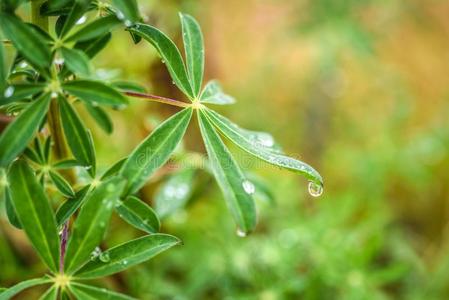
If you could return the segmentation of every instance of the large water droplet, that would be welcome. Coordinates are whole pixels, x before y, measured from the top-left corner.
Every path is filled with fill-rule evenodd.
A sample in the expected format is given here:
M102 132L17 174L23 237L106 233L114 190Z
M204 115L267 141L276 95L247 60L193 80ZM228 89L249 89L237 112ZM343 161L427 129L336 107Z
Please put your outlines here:
M7 98L11 97L14 93L14 88L13 86L9 86L4 92L4 97Z
M79 19L77 20L76 24L79 25L85 23L86 19L87 19L85 15L83 16Z
M247 235L247 233L239 228L237 228L236 233L238 237L246 237Z
M245 192L250 195L255 193L255 187L253 183L247 180L245 180L242 182L242 186Z
M109 262L110 261L110 257L108 253L107 252L105 253L101 253L99 257L100 261L104 262L105 263Z
M321 196L324 190L322 185L314 182L310 181L308 185L308 191L310 195L314 197L318 197Z
M97 246L91 254L90 260L92 261L96 260L96 258L100 256L102 253L101 249L98 247Z

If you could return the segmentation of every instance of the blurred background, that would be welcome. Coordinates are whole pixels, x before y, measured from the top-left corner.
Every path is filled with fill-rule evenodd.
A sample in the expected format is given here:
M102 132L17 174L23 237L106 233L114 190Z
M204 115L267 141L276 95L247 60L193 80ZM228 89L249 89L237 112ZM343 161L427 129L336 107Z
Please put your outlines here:
M206 79L218 78L226 91L237 99L236 105L216 109L243 127L272 133L287 153L308 162L321 173L325 181L325 192L320 198L313 198L307 192L307 181L300 176L250 159L240 150L230 145L233 154L256 179L261 192L256 195L260 222L255 233L243 239L236 235L235 226L214 180L205 171L179 168L200 157L204 150L196 122L192 122L183 145L169 165L156 175L143 191L142 198L163 214L163 231L180 237L184 244L132 269L98 283L143 299L448 299L449 295L449 71L449 2L442 0L381 1L377 0L277 0L154 1L142 0L139 5L147 23L158 26L182 46L178 11L186 12L198 19L204 31L206 47ZM126 32L115 32L111 43L95 60L98 76L136 81L144 86L153 94L182 99L153 48L145 42L134 45ZM112 112L115 130L109 137L86 117L94 132L100 165L106 167L128 154L161 120L178 111L174 108L134 99L125 111ZM9 225L3 216L0 234L0 285L7 286L40 273L44 270L21 232ZM139 236L138 232L114 216L104 247ZM175 199L171 190L182 184L189 186L183 198ZM163 201L179 201L167 209L162 205Z

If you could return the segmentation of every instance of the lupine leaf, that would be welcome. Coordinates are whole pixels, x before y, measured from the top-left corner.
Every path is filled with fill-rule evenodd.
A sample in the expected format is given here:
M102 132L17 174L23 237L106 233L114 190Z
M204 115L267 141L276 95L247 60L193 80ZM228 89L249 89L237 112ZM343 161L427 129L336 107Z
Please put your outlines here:
M160 222L156 214L152 208L144 202L138 198L133 196L129 196L126 200L121 202L119 206L116 207L116 210L120 217L130 224L139 229L149 233L155 233L159 231L160 227Z
M49 278L45 277L43 278L39 278L23 281L9 288L3 292L0 293L0 300L6 300L10 299L22 291L26 289L31 287L48 283L52 282Z
M127 159L127 157L121 159L112 165L109 169L105 171L101 178L101 180L104 180L113 176L119 173L122 167L126 161Z
M255 205L250 192L244 187L251 184L245 177L237 164L208 119L203 111L198 112L200 128L214 175L222 191L233 216L238 226L238 230L246 234L252 231L256 224L256 214Z
M138 5L136 0L112 0L113 5L117 8L119 17L131 23L130 25L140 20Z
M5 93L2 94L0 100L0 105L2 105L15 101L19 100L23 100L36 94L43 91L45 87L45 84L35 83L23 83L19 84L15 84L9 85Z
M166 217L185 205L189 199L192 192L194 173L195 175L195 169L187 168L178 172L173 175L160 187L155 196L155 207L158 214L161 218Z
M122 244L107 250L102 253L103 257L99 256L82 267L75 275L82 278L97 278L113 274L124 270L132 266L148 260L158 254L182 242L179 239L173 236L165 234L151 234L153 235L144 236Z
M192 115L192 108L186 108L168 119L158 126L130 155L126 161L120 173L122 176L128 179L126 194L132 194L142 187L150 175L167 161L170 156L183 137Z
M61 119L67 142L74 156L82 165L87 166L93 166L95 163L95 155L94 150L89 140L88 133L81 121L77 113L67 101L67 100L61 97L59 99Z
M73 5L68 15L60 34L61 37L64 37L76 23L84 14L87 10L91 1L89 0L77 0L73 2Z
M0 96L3 97L6 86L7 72L6 61L4 53L4 50L3 43L0 43ZM0 103L1 105L1 100Z
M76 49L71 49L63 47L60 50L61 55L64 60L64 62L68 69L74 73L84 76L89 76L91 72L91 67L90 63L89 58L85 53L80 50Z
M49 93L42 95L42 96L27 107L5 130L0 137L0 167L5 167L19 154L24 150L33 137L44 117L48 109L51 98Z
M224 105L231 104L235 103L235 99L232 97L224 93L219 83L215 80L210 80L206 85L200 97L200 102L203 103L207 103L220 105Z
M167 68L174 82L183 93L193 99L194 95L188 77L185 66L180 53L178 49L171 39L158 29L152 26L144 24L138 24L128 30L141 36L156 48Z
M298 172L305 176L309 180L321 185L322 183L322 179L319 173L309 165L303 162L275 152L275 151L262 143L250 139L242 133L240 128L229 120L215 112L209 109L205 112L216 127L228 138L238 146L249 153L271 164L287 169Z
M49 66L51 62L51 53L47 44L43 42L39 35L17 17L16 16L3 13L0 13L0 27L7 38L11 40L17 50L32 64L40 68L45 68Z
M123 189L125 182L122 178L115 177L109 180L102 182L93 192L89 194L80 210L79 214L74 225L72 234L68 242L66 254L65 269L69 274L73 273L87 261L95 247L99 245L102 240L113 209L116 204Z
M10 193L9 188L5 188L5 208L7 216L8 219L11 224L18 229L22 229L22 226L19 219L18 220L17 214L14 207L12 202Z
M64 83L62 87L70 94L82 100L94 105L98 104L102 104L120 107L128 103L125 97L117 91L111 87L103 83L98 81L86 80L75 80Z
M47 290L39 299L40 300L56 300L57 298L58 292L58 288L54 286L53 286Z
M58 209L56 213L56 217L57 225L60 226L64 224L75 212L82 204L86 198L88 192L90 188L90 185L86 185L76 193L75 197L73 199L69 199L64 202Z
M113 125L112 121L109 116L101 107L95 106L92 105L86 102L85 103L86 109L96 122L106 133L111 134L113 131Z
M11 197L13 205L22 226L29 239L40 256L47 265L52 271L56 272L59 260L59 239L56 224L55 217L42 187L38 181L33 171L24 160L18 160L12 164L9 172L8 179L10 185Z
M83 284L76 282L72 282L69 287L70 291L79 299L86 300L96 300L100 299L109 300L136 300L136 299L123 294L118 293L113 291L102 288L95 287Z
M204 44L203 37L200 26L196 20L192 16L185 14L180 13L181 24L182 24L183 39L186 57L187 70L188 72L192 88L195 97L199 95L203 79L204 67Z
M59 174L55 172L51 171L49 171L49 175L52 181L58 190L65 196L71 198L75 196L75 193L70 185L65 178L64 178Z
M104 48L111 38L111 33L108 33L103 36L98 38L97 38L81 42L77 42L74 46L74 48L82 50L91 58L92 58L97 54Z
M111 83L112 85L113 86L122 91L132 91L136 92L145 93L147 92L145 87L139 84L134 82L122 81L115 81Z
M121 24L120 20L114 15L110 15L103 17L99 18L91 22L71 35L64 40L70 42L75 41L80 42L89 40L97 38L104 35L112 30L117 25Z
M78 167L83 166L77 160L73 159L66 159L68 160L63 160L56 163L53 166L54 169L62 169L60 170L75 168L73 167Z

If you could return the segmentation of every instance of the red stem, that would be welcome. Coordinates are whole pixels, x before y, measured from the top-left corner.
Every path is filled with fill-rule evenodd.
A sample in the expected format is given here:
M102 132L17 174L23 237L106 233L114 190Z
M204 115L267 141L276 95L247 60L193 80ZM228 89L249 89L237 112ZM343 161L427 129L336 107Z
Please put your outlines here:
M130 91L125 91L124 94L128 96L139 98L147 99L151 101L167 104L180 107L189 107L190 105L189 103L183 102L176 100L160 96L142 93Z

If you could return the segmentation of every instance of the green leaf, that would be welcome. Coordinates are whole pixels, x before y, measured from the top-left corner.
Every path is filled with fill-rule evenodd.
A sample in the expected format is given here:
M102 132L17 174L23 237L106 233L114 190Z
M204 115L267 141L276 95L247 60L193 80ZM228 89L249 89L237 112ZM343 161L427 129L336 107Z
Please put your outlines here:
M89 140L90 138L87 131L81 121L78 115L71 105L67 101L65 98L61 97L59 99L60 109L60 113L63 127L68 144L74 156L82 165L87 166L93 166L95 163L95 155L94 150Z
M235 99L232 97L224 93L219 83L216 80L212 80L207 83L200 97L200 102L203 103L207 103L220 105L224 105L231 104L235 103Z
M76 74L84 76L89 76L91 72L91 67L90 63L89 58L85 53L80 50L76 49L71 49L63 47L64 48L60 48L60 52L65 64L69 70Z
M104 35L112 30L116 26L121 24L120 20L114 15L109 15L104 17L99 18L88 24L71 35L64 40L67 42L72 42L74 41L79 42L86 41L97 38Z
M49 93L43 95L28 106L5 130L0 137L0 167L5 167L25 149L27 145L31 140L38 129L47 112L51 98Z
M17 50L31 63L39 68L44 69L51 64L51 53L48 46L34 30L23 22L16 16L3 13L0 13L0 27L7 38L11 40Z
M155 207L157 212L161 218L165 217L172 214L177 210L185 205L189 199L192 193L193 181L195 170L190 168L187 168L178 172L173 175L160 187L155 196Z
M57 225L60 226L64 224L75 212L82 204L86 198L86 196L90 188L90 185L86 185L78 191L73 199L69 199L67 200L57 209L56 216Z
M84 203L74 224L73 232L68 242L66 254L65 267L66 272L71 274L84 264L89 258L91 253L102 240L113 209L117 202L126 182L121 178L115 177L100 184L93 192L88 194L87 198Z
M156 170L166 162L181 140L184 135L192 115L192 108L186 108L168 119L158 126L130 155L126 161L120 173L123 177L128 179L126 194L132 194L142 187L147 180L153 173Z
M6 85L6 81L8 74L6 63L6 59L5 59L3 43L0 43L0 95L3 97L5 91Z
M126 162L127 158L126 157L121 159L114 164L107 170L105 172L102 176L101 179L102 181L113 176L114 176L119 173L121 169L125 162Z
M238 226L238 232L246 234L252 231L256 225L256 211L254 202L252 196L251 184L243 174L239 167L202 110L198 110L198 114L200 127L203 138L214 175L224 195L233 216Z
M179 239L173 236L165 234L154 234L135 239L122 244L105 251L99 256L82 267L75 275L75 276L83 278L96 278L110 275L124 270L130 267L148 260L160 253L182 242Z
M64 178L59 174L55 172L51 171L49 171L49 175L52 181L56 187L61 193L62 194L67 197L72 198L75 196L75 192L65 178Z
M53 286L47 290L39 299L40 300L56 300L57 298L58 292L58 288L54 286Z
M18 229L22 229L22 226L19 219L18 218L16 212L12 203L11 197L10 193L9 188L6 187L5 190L5 208L7 216L8 219L11 224Z
M55 169L61 169L59 170L69 169L82 166L77 160L73 159L66 159L68 160L63 160L55 163L52 167Z
M144 202L138 198L133 196L129 196L125 201L121 202L119 206L116 207L116 210L120 217L133 226L148 233L155 233L159 231L160 227L160 222L156 214L152 208Z
M6 300L10 299L16 295L24 290L34 286L50 283L51 281L49 278L45 277L43 278L39 278L23 281L9 288L0 294L0 300Z
M322 185L322 178L318 172L310 166L303 162L278 153L276 151L269 147L273 142L266 143L262 140L251 139L243 130L226 118L211 110L208 109L204 111L216 127L228 138L238 146L252 155L261 159L273 165L300 173L309 180L317 184Z
M77 0L73 2L73 5L67 17L60 33L60 37L64 37L89 8L90 0Z
M103 288L99 288L79 283L75 282L72 282L69 287L70 291L79 299L86 300L96 300L100 299L109 300L136 300L136 299L123 294L117 293Z
M100 104L122 107L128 103L125 97L117 91L111 87L103 83L98 81L86 80L75 80L64 83L62 87L65 91L74 96L93 105Z
M119 19L125 20L125 24L126 26L130 26L134 23L138 21L139 21L140 17L137 2L136 0L112 0L113 5L117 8L118 12L117 13L117 17L118 15Z
M146 93L147 91L145 87L139 84L134 82L122 81L114 81L110 83L113 84L111 85L122 91L131 91L135 92Z
M112 35L110 34L112 33L108 33L103 36L102 37L82 42L77 42L74 46L74 48L79 49L83 51L91 58L92 58L102 50L110 40Z
M43 91L46 85L39 83L22 83L20 84L15 84L9 85L3 94L1 94L0 101L0 105L4 105L19 100L23 100Z
M179 13L182 25L183 39L186 57L187 69L194 94L195 98L199 95L203 79L204 67L204 44L203 37L200 26L196 20L192 16L185 14Z
M138 24L128 30L141 36L156 48L167 68L174 82L182 92L192 99L195 97L191 87L182 57L178 49L171 39L158 29L152 26L144 24Z
M50 269L54 272L58 271L59 255L59 238L54 214L50 206L49 201L42 187L38 181L33 171L24 160L18 160L12 164L9 172L8 179L10 185L11 197L13 205L22 226L29 239L40 256Z
M113 131L113 125L112 121L109 116L101 107L95 106L92 105L86 102L85 101L85 106L90 115L91 115L96 122L106 133L111 134Z

